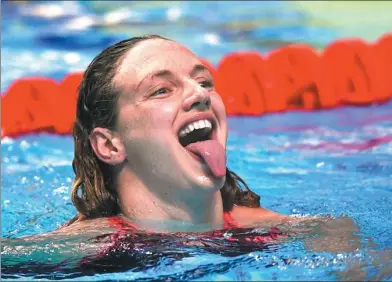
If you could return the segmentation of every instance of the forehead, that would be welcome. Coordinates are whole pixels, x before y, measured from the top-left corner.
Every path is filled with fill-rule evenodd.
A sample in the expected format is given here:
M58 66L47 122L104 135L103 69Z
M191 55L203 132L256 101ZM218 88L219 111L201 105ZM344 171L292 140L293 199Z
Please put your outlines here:
M122 89L127 89L138 84L145 76L155 71L166 69L176 73L188 73L194 65L200 62L198 58L188 49L182 45L171 41L160 39L150 39L139 43L133 48L127 52L118 69L117 73L114 78L114 83Z

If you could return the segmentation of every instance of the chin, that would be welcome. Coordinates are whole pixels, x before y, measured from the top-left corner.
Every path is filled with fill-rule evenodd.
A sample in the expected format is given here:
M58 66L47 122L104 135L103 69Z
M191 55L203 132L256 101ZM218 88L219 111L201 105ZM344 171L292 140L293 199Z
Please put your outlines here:
M226 176L221 177L217 178L209 175L201 175L197 177L196 177L194 185L194 187L198 189L199 190L204 191L215 192L220 190L224 185L226 180Z

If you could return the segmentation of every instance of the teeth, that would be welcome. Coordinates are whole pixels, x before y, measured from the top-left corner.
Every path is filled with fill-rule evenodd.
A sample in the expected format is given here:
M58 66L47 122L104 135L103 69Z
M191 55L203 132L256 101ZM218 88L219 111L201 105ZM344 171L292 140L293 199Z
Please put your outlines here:
M212 125L210 121L206 120L201 120L197 121L190 123L180 130L179 135L181 137L186 136L184 135L188 134L196 129L208 128L211 129L212 127Z

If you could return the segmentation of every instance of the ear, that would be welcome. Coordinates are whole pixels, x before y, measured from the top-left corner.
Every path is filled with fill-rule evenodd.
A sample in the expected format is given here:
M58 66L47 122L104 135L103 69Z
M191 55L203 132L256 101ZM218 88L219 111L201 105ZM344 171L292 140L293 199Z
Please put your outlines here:
M109 129L97 127L92 132L89 137L92 148L99 159L104 162L108 164L115 165L122 163L126 158L126 153L125 148L119 135Z

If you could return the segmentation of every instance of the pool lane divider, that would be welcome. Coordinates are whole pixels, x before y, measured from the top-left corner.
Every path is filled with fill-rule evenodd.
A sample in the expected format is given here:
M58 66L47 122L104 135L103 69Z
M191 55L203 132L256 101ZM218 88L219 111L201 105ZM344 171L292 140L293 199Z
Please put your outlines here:
M266 55L250 51L229 53L222 58L216 67L203 58L202 61L210 70L214 79L217 92L221 95L228 115L250 115L255 116L270 113L294 110L306 110L310 111L348 105L366 105L384 103L392 97L392 32L381 36L375 43L368 43L361 39L353 38L340 39L327 45L321 53L306 44L294 44L285 46L272 51ZM70 134L75 117L77 90L83 76L81 72L68 74L60 82L44 77L30 77L18 79L11 84L2 97L2 109L1 113L2 125L2 136L14 137L22 134L44 132L59 134Z

